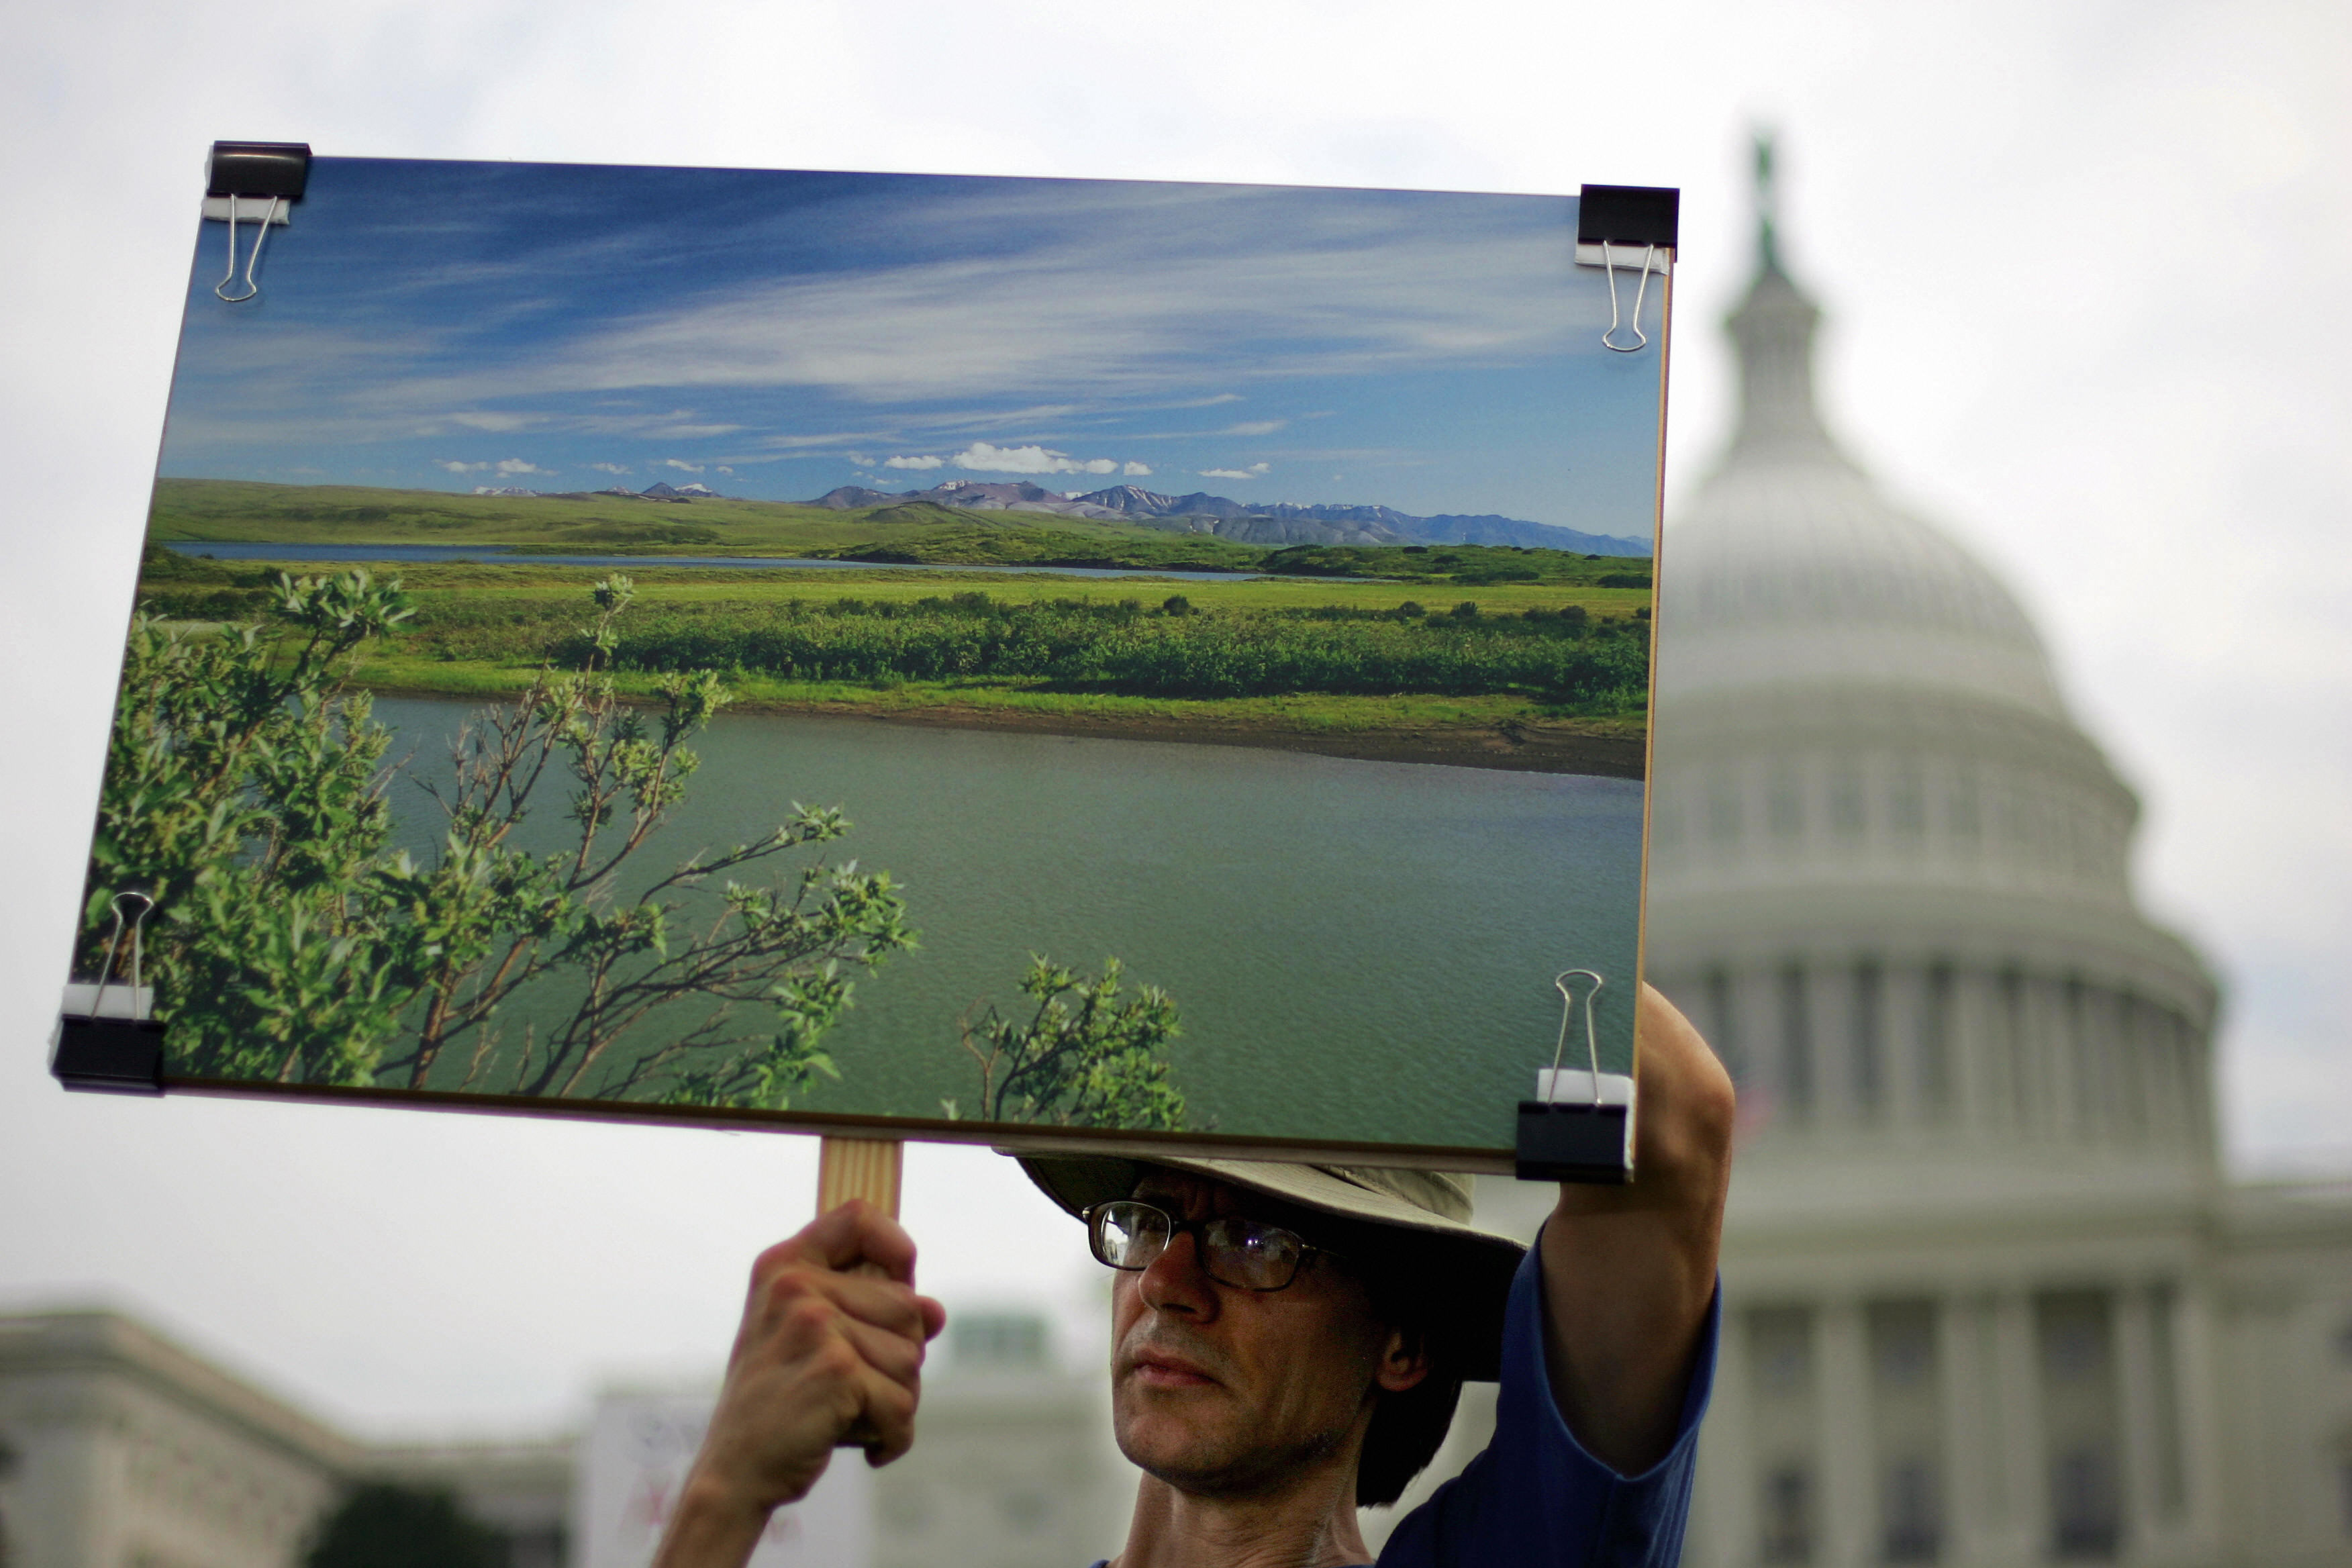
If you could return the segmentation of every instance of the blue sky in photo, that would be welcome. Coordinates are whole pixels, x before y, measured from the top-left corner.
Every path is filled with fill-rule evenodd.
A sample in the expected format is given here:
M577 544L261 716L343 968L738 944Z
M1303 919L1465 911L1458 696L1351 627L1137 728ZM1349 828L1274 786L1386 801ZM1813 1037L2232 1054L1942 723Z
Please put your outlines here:
M1414 513L1490 513L1646 538L1654 514L1658 432L1657 289L1645 310L1654 347L1625 356L1601 348L1610 301L1601 274L1572 266L1573 198L1296 187L320 158L289 226L270 231L255 301L228 305L213 297L227 257L224 225L200 226L163 461L163 475L467 490L482 484L566 490L696 482L753 500L806 500L845 483L918 489L949 479L1026 479L1071 494L1118 483L1262 501L1379 503Z

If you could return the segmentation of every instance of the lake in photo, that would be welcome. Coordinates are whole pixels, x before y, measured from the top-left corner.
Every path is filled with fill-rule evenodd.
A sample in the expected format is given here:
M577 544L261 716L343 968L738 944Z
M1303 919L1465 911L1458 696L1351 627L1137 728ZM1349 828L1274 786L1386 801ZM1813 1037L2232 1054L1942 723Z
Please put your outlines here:
M801 804L842 806L855 831L822 852L890 871L901 884L921 946L858 978L856 1006L825 1042L843 1076L794 1102L802 1110L936 1118L941 1099L977 1100L978 1069L959 1044L957 1019L988 999L1024 1017L1016 986L1033 950L1088 974L1117 955L1133 984L1162 986L1179 1005L1184 1033L1171 1053L1192 1131L1507 1148L1515 1104L1551 1058L1561 1014L1553 974L1583 966L1611 977L1599 1006L1605 1066L1629 1063L1643 806L1642 784L1612 778L1329 758L1267 749L1011 733L866 721L721 714L692 745L703 759L685 802L640 857L648 870L760 837ZM393 753L426 779L445 769L446 742L476 706L450 700L379 699L375 715L398 732ZM394 784L403 841L423 856L438 837L436 808L413 782ZM552 797L539 824L553 844L564 825Z

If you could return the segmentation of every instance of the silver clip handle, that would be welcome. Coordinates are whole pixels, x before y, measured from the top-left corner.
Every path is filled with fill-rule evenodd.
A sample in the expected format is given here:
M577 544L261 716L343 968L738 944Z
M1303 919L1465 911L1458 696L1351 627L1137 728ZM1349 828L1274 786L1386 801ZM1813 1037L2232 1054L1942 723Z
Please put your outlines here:
M115 894L110 905L114 916L107 954L90 1004L90 1016L102 1017L102 998L113 978L125 931L127 902L135 902L139 909L136 917L129 920L128 932L131 943L131 1013L135 1022L142 983L142 925L156 905L153 897L144 891L131 889Z
M1581 977L1592 981L1591 989L1585 994L1583 1005L1593 1105L1597 1109L1604 1104L1598 1060L1597 1034L1593 1010L1595 998L1606 982L1597 972L1577 969L1559 973L1555 978L1555 986L1564 998L1562 1020L1552 1068L1552 1082L1556 1085L1570 1022L1574 1014L1576 998L1569 981Z
M247 263L244 275L245 293L236 294L226 292L237 275L237 196L232 192L227 197L228 270L215 289L216 297L226 302L243 302L257 296L258 289L255 275L262 247L271 226L276 222L283 198L272 195L268 212L261 222Z
M1604 269L1607 277L1612 310L1612 322L1601 338L1604 347L1621 353L1638 353L1649 342L1639 325L1646 291L1646 283L1657 248L1654 243L1644 247L1642 273L1633 307L1632 327L1635 341L1631 346L1614 343L1613 338L1621 324L1620 310L1611 243L1604 237L1601 242Z

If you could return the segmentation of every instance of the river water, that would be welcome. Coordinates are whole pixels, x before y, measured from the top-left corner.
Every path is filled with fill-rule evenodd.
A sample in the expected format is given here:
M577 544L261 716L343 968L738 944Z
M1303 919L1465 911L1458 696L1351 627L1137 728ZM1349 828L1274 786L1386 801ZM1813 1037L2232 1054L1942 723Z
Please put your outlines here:
M482 562L499 563L648 569L659 568L799 569L950 573L1030 574L1093 578L1144 577L1202 581L1246 581L1255 574L1038 565L936 564L767 557L621 554L520 554L499 545L328 544L204 541L165 542L165 548L188 556L239 561L335 563Z
M990 732L850 720L723 715L694 744L703 760L686 803L645 853L660 865L760 837L799 802L844 807L856 830L829 853L891 871L903 887L922 945L859 980L856 1007L827 1041L844 1077L801 1101L800 1109L934 1117L943 1097L975 1103L979 1075L958 1043L956 1018L987 997L1013 1015L1031 951L1091 973L1110 954L1176 999L1185 1031L1171 1056L1193 1127L1248 1135L1508 1147L1515 1105L1550 1060L1561 1019L1554 973L1586 966L1611 977L1599 1006L1605 1066L1629 1061L1643 786L1630 780L1337 759L1263 749ZM470 703L383 699L376 705L417 773L429 777ZM405 841L429 848L433 810L417 788L394 786ZM537 829L551 834L562 810L549 800Z

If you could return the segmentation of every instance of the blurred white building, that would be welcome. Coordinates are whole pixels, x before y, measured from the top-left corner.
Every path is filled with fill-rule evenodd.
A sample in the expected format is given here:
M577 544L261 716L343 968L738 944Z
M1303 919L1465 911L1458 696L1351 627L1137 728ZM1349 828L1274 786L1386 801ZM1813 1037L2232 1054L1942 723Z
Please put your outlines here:
M0 1562L11 1568L79 1568L105 1564L234 1568L291 1563L318 1517L333 1500L359 1457L355 1447L331 1430L121 1316L103 1312L71 1312L0 1319Z
M380 1479L447 1489L505 1545L505 1568L561 1568L572 1454L570 1441L369 1447L332 1430L290 1405L116 1312L68 1311L0 1318L0 1564L7 1568L289 1568L299 1563L318 1522L353 1481Z
M1649 972L1725 1053L1756 1125L1738 1159L1726 1251L1724 1362L1705 1442L1689 1560L1707 1567L1929 1563L2336 1564L2352 1562L2352 1194L2229 1184L2217 1163L2211 1047L2216 986L2196 952L2137 911L2128 877L2137 801L2066 710L2035 628L2000 582L1944 533L1888 502L1823 428L1812 395L1816 310L1781 268L1767 216L1753 287L1730 319L1745 393L1738 431L1723 462L1668 533L1664 567L1650 892Z
M1106 1368L1066 1369L1053 1353L1045 1320L1032 1312L961 1312L950 1314L945 1365L925 1374L918 1445L905 1459L875 1474L877 1568L1083 1568L1123 1547L1135 1493L1136 1472L1118 1452L1112 1434Z
M535 1441L389 1446L362 1444L127 1317L100 1310L0 1316L0 1568L297 1568L321 1520L354 1482L381 1480L446 1491L501 1543L501 1568L639 1568L648 1563L716 1394L613 1390L599 1397L586 1432ZM1031 1312L959 1312L925 1388L921 1443L907 1458L877 1473L845 1453L807 1500L778 1513L753 1568L1081 1567L1120 1548L1135 1478L1111 1440L1108 1382L1100 1368L1070 1371L1054 1355L1045 1319Z

